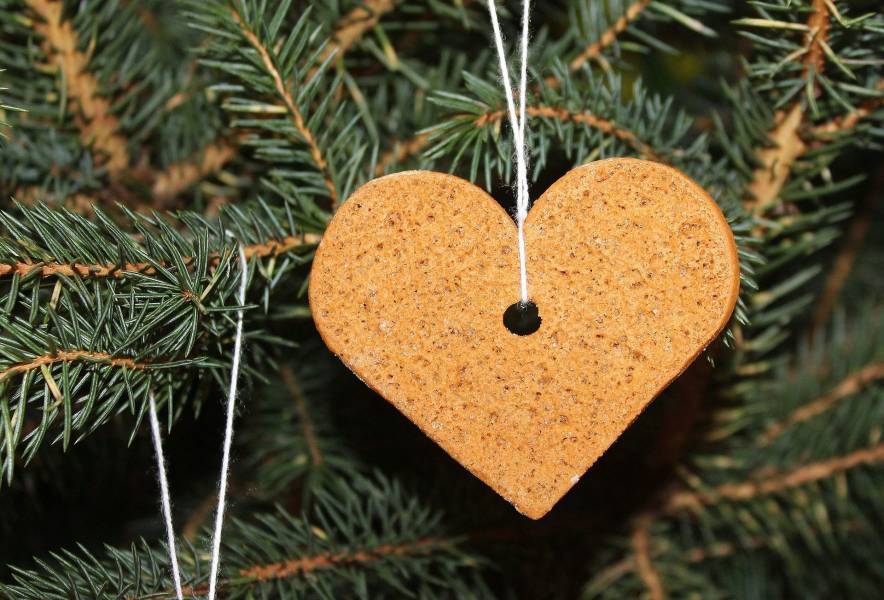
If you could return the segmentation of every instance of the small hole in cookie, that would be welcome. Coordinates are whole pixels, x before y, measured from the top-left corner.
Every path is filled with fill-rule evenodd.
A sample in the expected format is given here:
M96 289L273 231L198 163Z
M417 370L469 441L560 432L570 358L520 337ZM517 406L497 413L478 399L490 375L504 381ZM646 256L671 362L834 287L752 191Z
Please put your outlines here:
M532 334L539 329L541 322L537 305L531 301L526 302L518 301L507 308L503 316L503 321L506 328L511 332L517 335L523 336Z

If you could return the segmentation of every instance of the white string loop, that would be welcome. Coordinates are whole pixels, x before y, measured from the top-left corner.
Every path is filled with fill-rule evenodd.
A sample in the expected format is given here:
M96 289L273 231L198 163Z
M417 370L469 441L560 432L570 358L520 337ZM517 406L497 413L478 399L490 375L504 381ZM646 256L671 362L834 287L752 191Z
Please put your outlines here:
M149 401L149 419L152 433L152 437L156 458L161 495L161 504L165 525L172 575L176 593L178 600L183 600L183 594L179 568L170 506L171 502L168 487L164 456L155 400L153 392L149 391L148 395Z
M234 348L226 410L225 434L223 444L222 462L218 496L218 503L214 526L208 600L215 600L221 550L221 538L225 508L231 445L232 445L236 395L242 350L244 310L240 308L237 312L237 319ZM248 261L242 245L238 245L239 260L241 272L241 276L237 299L240 305L244 306L248 280Z
M527 63L529 40L529 24L530 0L523 0L522 28L520 48L520 78L518 115L516 109L513 91L506 62L506 57L494 0L488 0L488 8L493 30L503 84L507 102L509 118L514 140L516 163L516 218L520 272L520 298L523 303L529 302L527 274L527 265L524 223L527 216L530 202L527 178L527 162L525 138L527 80Z

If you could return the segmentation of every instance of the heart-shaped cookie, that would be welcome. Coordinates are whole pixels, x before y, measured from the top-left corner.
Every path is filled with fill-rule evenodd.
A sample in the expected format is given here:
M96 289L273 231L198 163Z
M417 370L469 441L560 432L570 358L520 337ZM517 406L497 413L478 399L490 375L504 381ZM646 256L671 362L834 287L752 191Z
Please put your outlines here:
M739 267L733 235L721 211L705 191L677 170L657 163L633 159L608 159L576 168L557 181L536 201L525 223L529 291L543 322L532 335L514 335L504 325L503 314L520 296L515 223L487 192L455 176L417 170L374 179L356 191L334 216L317 250L311 273L309 297L316 326L329 348L362 380L388 400L463 465L530 518L542 517L667 385L684 370L725 327L738 297Z

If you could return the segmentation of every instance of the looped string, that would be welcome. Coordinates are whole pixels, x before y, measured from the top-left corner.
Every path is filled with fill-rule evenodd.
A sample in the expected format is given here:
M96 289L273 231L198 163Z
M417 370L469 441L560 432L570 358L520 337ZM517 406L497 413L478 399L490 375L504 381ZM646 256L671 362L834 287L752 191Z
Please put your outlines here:
M218 504L216 512L213 535L208 600L214 600L216 596L221 549L221 538L226 501L230 457L233 435L233 423L235 411L235 403L242 351L244 308L248 279L248 261L242 245L238 245L239 263L241 274L238 291L237 300L241 308L238 309L229 390L227 397L225 431L223 443L221 472L218 495ZM162 509L164 518L173 580L178 600L183 600L183 595L170 506L171 504L155 400L152 392L148 392L150 421L159 477Z
M508 109L509 118L514 140L516 163L516 219L520 268L520 297L522 303L527 303L529 299L528 289L526 248L524 232L524 223L527 216L530 202L527 178L527 160L525 142L527 79L527 62L529 39L529 24L530 0L523 0L522 28L520 48L520 72L519 107L517 113L503 45L503 41L494 0L488 0L488 6Z

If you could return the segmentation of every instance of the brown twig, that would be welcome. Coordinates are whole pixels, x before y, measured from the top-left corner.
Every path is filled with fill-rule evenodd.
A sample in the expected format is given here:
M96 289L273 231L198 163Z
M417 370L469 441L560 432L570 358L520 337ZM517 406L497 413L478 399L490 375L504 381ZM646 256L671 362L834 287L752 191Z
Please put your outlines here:
M529 116L543 118L547 118L564 122L572 122L586 125L613 136L625 142L646 159L663 162L662 158L647 144L641 141L633 132L619 127L611 121L596 116L587 112L572 112L567 109L549 106L528 106L525 111ZM483 114L473 122L478 127L482 127L500 120L506 115L505 111L501 110Z
M613 25L601 34L598 39L589 45L569 63L570 72L574 72L581 68L587 61L598 58L603 50L612 44L617 38L628 26L633 21L647 8L652 0L637 0L627 8L622 16L615 21Z
M375 176L382 176L390 165L400 163L409 157L419 153L429 142L429 134L423 133L403 142L398 142L394 144L394 149L386 152L382 155L377 164L375 170Z
M25 276L39 268L42 277L49 277L57 275L72 276L84 278L123 278L129 273L153 274L157 271L151 263L97 264L44 262L33 263L18 262L10 264L0 264L0 276L16 275ZM277 240L270 240L262 243L248 245L244 247L247 258L256 257L262 258L273 257L297 248L318 244L322 234L305 233L300 235L290 236ZM210 264L217 265L221 259L221 255L213 254L209 259ZM184 264L190 267L193 261L192 257L183 257Z
M196 508L185 523L181 531L182 537L190 542L194 541L199 533L201 527L212 512L216 505L217 501L217 493L213 490L209 495L204 498Z
M843 245L833 262L811 320L810 334L813 338L822 331L836 303L852 269L854 263L861 249L872 223L875 204L878 200L884 186L884 165L878 171L874 181L864 199L859 211L853 219L847 231L845 240Z
M425 539L411 544L393 545L382 545L371 549L352 552L327 553L293 559L272 564L256 566L239 571L240 576L260 581L264 581L287 578L299 574L306 574L317 570L345 564L363 563L375 561L391 556L400 556L425 552L432 546L440 543L439 540Z
M822 480L856 467L884 462L884 443L875 446L858 450L846 455L804 465L788 472L769 475L738 483L728 483L708 491L681 491L673 493L657 512L661 514L672 514L686 510L697 510L706 505L710 505L720 501L746 501L761 495L776 494L809 483Z
M865 102L852 111L823 124L817 126L812 129L814 137L825 139L830 138L839 133L851 130L858 125L861 120L871 115L884 105L884 98L874 98ZM875 88L878 91L884 91L884 80L880 80Z
M634 563L637 573L644 584L652 600L665 600L666 594L660 576L653 564L649 530L651 523L651 518L640 517L635 526L632 537L632 541L634 552Z
M228 142L223 140L211 144L202 149L198 155L171 165L164 170L156 174L151 187L152 196L155 203L153 208L159 210L165 207L168 201L184 191L194 184L210 174L217 172L236 156L236 148Z
M34 24L35 30L43 37L43 48L50 61L62 73L68 97L72 106L78 108L78 122L80 137L84 144L91 144L103 157L108 170L112 177L117 176L128 167L130 160L126 140L119 132L119 120L112 114L111 103L100 94L98 81L88 71L89 58L78 50L77 36L70 22L62 19L63 3L57 0L26 0L27 4L39 17Z
M759 440L759 445L768 445L788 428L817 416L830 409L842 400L858 393L871 383L884 379L884 362L876 362L868 365L844 379L828 392L817 399L798 408L783 420L768 427Z
M382 545L369 549L336 553L321 553L268 564L258 565L238 570L239 579L234 582L222 581L219 587L248 586L258 583L284 579L300 575L305 576L320 570L349 565L369 563L389 557L426 553L436 546L448 546L450 542L445 540L427 538L410 544L390 545ZM182 590L187 597L206 595L208 590L206 585L196 587L186 587ZM130 596L126 600L144 600L157 597L154 593L144 596Z
M793 164L809 148L799 134L805 115L800 99L788 110L777 114L774 121L774 129L767 135L773 146L761 148L757 153L757 159L760 164L747 187L748 196L743 203L746 209L757 214L762 213L775 202L792 171ZM802 61L804 66L803 75L806 79L813 73L820 74L824 67L825 54L821 42L827 42L829 29L829 9L825 0L813 0L813 10L807 22L808 28L804 42L805 51Z
M307 403L290 367L284 367L281 371L282 378L287 389L294 399L307 446L314 466L321 466L324 460L319 447L315 433L314 427L307 408Z
M292 119L294 126L301 135L308 147L312 160L322 175L331 200L331 211L335 210L339 202L338 193L329 171L328 165L311 130L307 126L305 120L292 95L275 64L267 47L263 45L257 36L246 24L237 10L232 8L233 18L240 28L243 35L259 54L262 64L273 79L276 91L283 102Z
M398 0L365 0L362 4L349 12L341 20L332 37L332 41L328 43L321 53L318 62L321 64L334 54L337 60L341 59L346 52L370 30L375 27L384 14L393 10ZM313 76L313 70L309 76Z
M150 365L145 362L137 362L131 358L121 357L116 357L110 354L83 350L72 350L68 351L60 351L54 354L49 354L37 357L27 362L19 363L0 371L0 382L10 377L56 363L63 362L83 361L104 363L134 370L144 370Z

